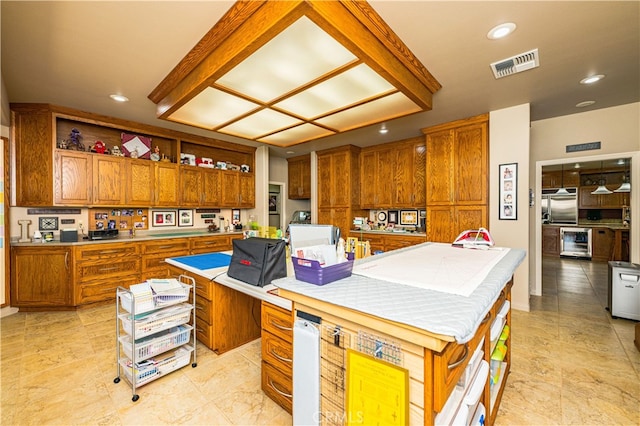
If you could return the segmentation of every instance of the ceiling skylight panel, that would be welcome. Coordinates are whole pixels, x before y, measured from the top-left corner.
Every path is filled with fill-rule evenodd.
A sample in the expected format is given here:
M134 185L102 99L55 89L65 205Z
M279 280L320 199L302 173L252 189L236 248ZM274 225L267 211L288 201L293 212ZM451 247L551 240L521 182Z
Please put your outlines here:
M287 146L334 134L334 132L312 124L306 123L263 138L258 139L259 142L282 146Z
M213 128L238 116L246 113L258 107L258 105L210 87L208 87L172 114L169 118L175 121L207 128Z
M215 82L220 85L263 102L269 102L356 59L354 55L306 17L301 18L255 52Z
M297 119L273 110L264 109L246 117L220 129L219 131L244 137L254 139L261 135L265 134L300 123L302 122Z
M365 64L361 64L338 75L274 105L281 109L291 111L308 119L319 116L382 94L396 90L392 85Z
M362 126L364 122L370 124L402 116L421 111L422 109L402 93L399 92L356 107L337 113L315 121L326 126L343 131Z

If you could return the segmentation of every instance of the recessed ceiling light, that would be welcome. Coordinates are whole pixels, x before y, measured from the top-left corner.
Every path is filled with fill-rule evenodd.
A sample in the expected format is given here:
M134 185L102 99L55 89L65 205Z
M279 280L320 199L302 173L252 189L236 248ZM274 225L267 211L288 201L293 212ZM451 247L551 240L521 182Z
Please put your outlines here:
M605 77L605 75L594 75L585 78L581 80L580 81L581 84L592 84L599 81Z
M383 124L379 130L380 135L381 134L385 134L388 133L388 129L387 129L385 124Z
M595 104L595 101L591 100L590 101L586 101L580 102L577 104L576 103L576 107L581 108L589 106Z
M296 151L292 151L288 150L290 151L286 151L286 154L294 154L295 152Z
M118 94L111 94L110 97L112 99L115 101L120 102L126 102L130 100L125 96Z
M503 38L512 33L516 28L516 24L509 22L510 23L505 23L498 25L493 28L488 32L487 37L488 38L493 40Z

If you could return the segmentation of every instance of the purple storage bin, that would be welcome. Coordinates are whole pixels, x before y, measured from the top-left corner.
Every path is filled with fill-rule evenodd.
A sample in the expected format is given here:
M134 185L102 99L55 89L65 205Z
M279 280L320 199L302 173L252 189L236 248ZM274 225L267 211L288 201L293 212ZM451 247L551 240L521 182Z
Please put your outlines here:
M353 264L354 260L348 260L344 262L325 267L321 267L318 261L294 257L292 257L292 261L296 278L298 280L318 285L324 285L337 280L351 276Z

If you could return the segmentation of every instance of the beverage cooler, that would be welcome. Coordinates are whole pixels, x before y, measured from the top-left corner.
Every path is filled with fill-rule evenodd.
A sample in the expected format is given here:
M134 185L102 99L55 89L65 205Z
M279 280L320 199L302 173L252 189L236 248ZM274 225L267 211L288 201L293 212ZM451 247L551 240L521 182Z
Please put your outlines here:
M610 261L608 273L609 277L608 286L608 304L607 308L614 318L623 318L635 320L640 320L640 265L627 262Z

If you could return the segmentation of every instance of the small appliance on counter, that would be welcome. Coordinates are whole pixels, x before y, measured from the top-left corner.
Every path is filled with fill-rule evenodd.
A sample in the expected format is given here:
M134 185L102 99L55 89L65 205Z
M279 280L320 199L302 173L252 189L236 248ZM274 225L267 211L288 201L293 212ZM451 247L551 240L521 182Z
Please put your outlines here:
M602 218L601 210L595 209L591 209L587 211L587 219L591 221L595 221L603 219Z
M76 229L61 229L60 232L60 241L63 242L77 242L78 240L78 233Z
M106 229L100 230L89 231L89 240L98 240L113 239L118 238L119 234L119 230L115 229Z

